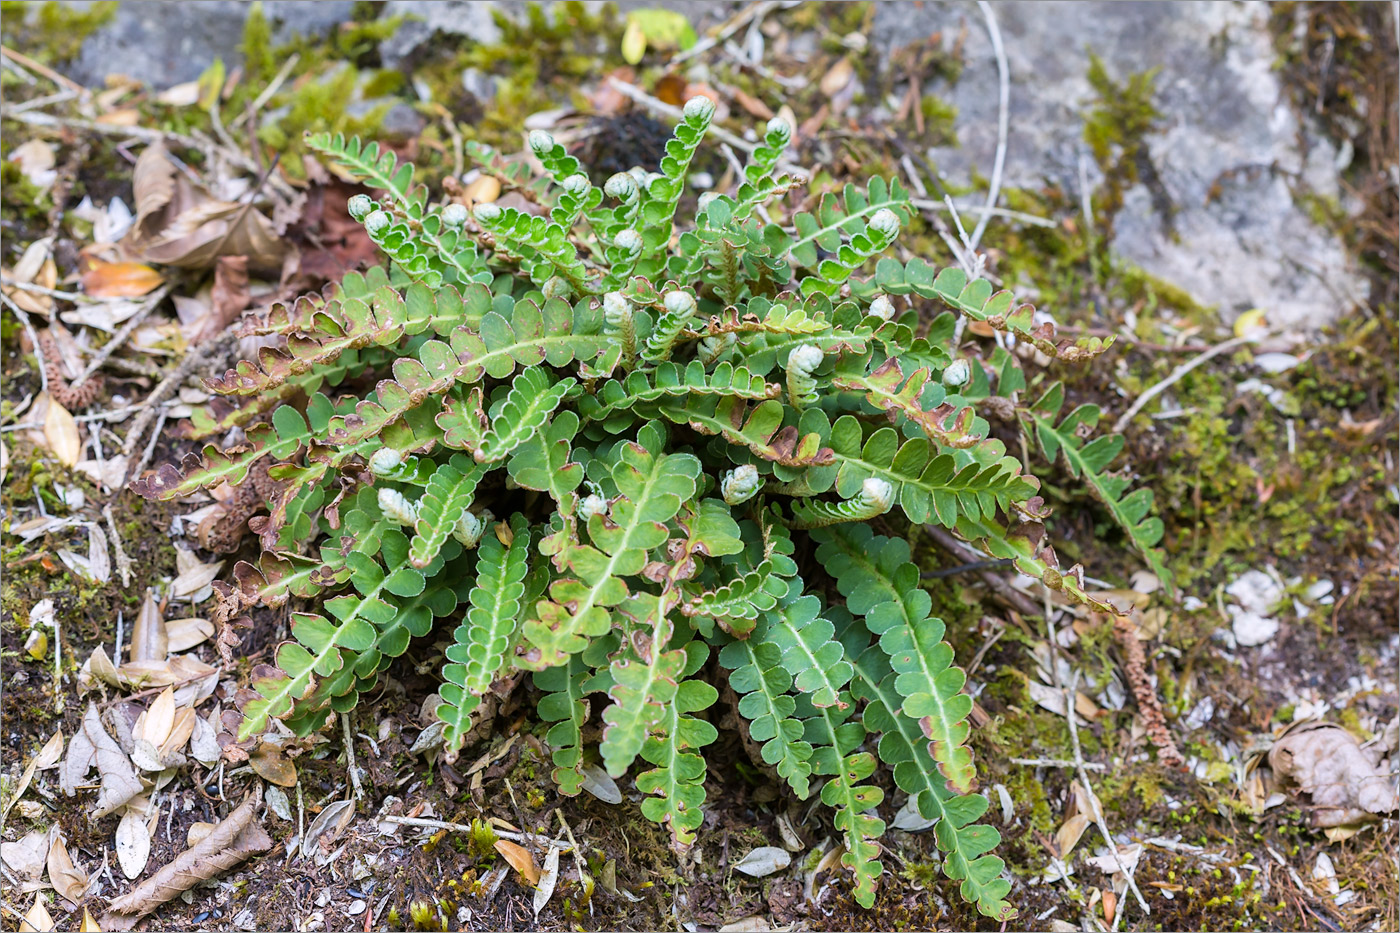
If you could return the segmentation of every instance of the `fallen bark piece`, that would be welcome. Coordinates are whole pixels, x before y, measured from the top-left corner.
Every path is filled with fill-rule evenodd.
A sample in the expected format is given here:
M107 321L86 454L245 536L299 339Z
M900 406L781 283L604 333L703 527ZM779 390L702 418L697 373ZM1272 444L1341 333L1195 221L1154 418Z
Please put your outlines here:
M132 929L138 920L197 884L234 867L249 857L266 851L272 847L272 840L253 816L261 802L261 785L258 785L232 813L222 821L198 844L182 853L145 882L110 903L108 911L99 919L102 929L108 931L124 931Z
M1269 752L1269 764L1282 785L1310 796L1313 804L1311 819L1314 827L1326 828L1375 819L1400 807L1400 798L1386 768L1374 763L1360 747L1356 738L1344 728L1333 723L1317 722L1293 728L1276 742Z

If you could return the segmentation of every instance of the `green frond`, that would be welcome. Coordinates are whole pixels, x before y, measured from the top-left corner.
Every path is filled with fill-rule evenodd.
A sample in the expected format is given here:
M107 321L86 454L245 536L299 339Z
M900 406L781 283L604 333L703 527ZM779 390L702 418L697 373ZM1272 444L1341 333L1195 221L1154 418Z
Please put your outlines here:
M528 526L523 516L516 514L509 523L509 544L503 543L499 534L487 533L478 548L477 577L469 596L465 620L454 632L453 643L444 651L448 662L443 669L444 684L439 690L444 702L438 708L438 716L448 725L444 731L444 743L449 755L458 751L470 726L470 717L506 662L506 655L521 609L531 541Z
M1106 472L1124 448L1125 439L1117 434L1101 435L1086 443L1080 432L1095 428L1101 413L1097 405L1081 404L1056 423L1065 399L1063 383L1056 382L1023 414L1033 426L1033 434L1047 460L1052 463L1061 458L1072 477L1083 479L1094 496L1107 510L1114 521L1124 532L1152 571L1170 589L1171 576L1164 563L1162 552L1155 547L1163 535L1164 525L1160 518L1153 515L1153 492L1142 487L1130 493L1131 481L1129 477Z

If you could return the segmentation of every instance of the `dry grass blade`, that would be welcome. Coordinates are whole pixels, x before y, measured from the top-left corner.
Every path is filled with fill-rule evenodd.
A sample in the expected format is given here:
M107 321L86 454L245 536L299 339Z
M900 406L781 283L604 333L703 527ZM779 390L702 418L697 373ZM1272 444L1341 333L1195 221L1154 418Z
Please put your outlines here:
M267 851L273 843L263 827L252 819L261 800L261 785L256 785L236 810L223 820L199 843L183 852L149 879L127 894L113 900L100 922L105 931L123 931L132 929L138 920L197 884L237 865L250 856Z

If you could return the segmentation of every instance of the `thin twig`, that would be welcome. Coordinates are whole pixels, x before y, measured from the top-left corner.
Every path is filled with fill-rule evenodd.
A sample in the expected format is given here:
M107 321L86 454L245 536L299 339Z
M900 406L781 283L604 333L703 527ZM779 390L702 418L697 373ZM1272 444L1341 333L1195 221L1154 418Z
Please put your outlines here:
M1009 131L1009 106L1010 84L1009 68L1000 32L993 7L987 0L979 0L978 5L985 19L997 63L999 84L998 141L986 204L988 210L995 208L1001 188ZM969 240L969 250L975 252L991 215L983 213Z
M344 742L347 759L347 766L350 776L355 800L363 799L363 790L360 775L360 770L357 765L354 749L354 740L349 719L349 714L342 712L340 716L344 735Z
M79 96L77 92L70 90L64 90L55 93L35 98L13 106L13 112L23 112L73 100Z
M148 402L144 401L116 409L73 416L75 422L82 423L100 421L109 421L113 422L122 417L151 407ZM43 424L32 422L18 422L10 425L0 426L0 433L8 433L13 431L29 429L41 429ZM158 407L164 408L171 404L162 402Z
M9 59L16 64L28 70L40 75L78 95L86 95L90 93L87 88L28 56L0 44L0 54Z
M1011 758L1011 763L1024 766L1064 768L1073 769L1082 766L1089 769L1099 771L1105 771L1107 766L1098 762L1077 762L1072 760L1051 758Z
M583 855L563 814L562 809L556 809L555 813L573 849L573 853L580 882L586 890L592 887L592 879L587 869ZM590 915L592 912L592 902L590 898Z
M0 301L13 312L24 328L31 341L36 357L41 385L41 390L47 393L48 389L47 374L47 362L45 358L36 332L26 312L7 296L0 292ZM8 429L17 429L19 425L10 425Z
M11 107L0 107L0 117L7 117L30 125L54 128L69 128L103 135L137 139L148 143L163 142L201 151L214 157L222 157L251 174L258 175L262 169L248 156L237 150L230 150L210 139L136 126L118 126L77 118L61 117L46 113L16 112ZM283 179L274 176L269 185L284 197L291 197L295 192Z
M1193 370L1211 359L1245 344L1255 342L1262 339L1261 335L1251 334L1232 338L1215 345L1192 359L1176 367L1166 378L1145 390L1125 413L1116 420L1110 433L1121 433L1136 414L1150 401Z
M158 406L163 422L165 413L164 408L160 403L177 390L186 377L204 362L225 349L236 338L232 332L226 332L213 340L190 351L175 369L160 382L145 401L145 407L129 431L123 446L123 452L129 456L133 453L146 427L155 416ZM128 471L128 479L134 474Z
M0 284L26 292L34 293L79 303L104 303L81 293L54 289L41 286L31 283L17 281L7 276L0 275Z
M1079 740L1074 705L1074 699L1080 671L1075 670L1063 694L1069 725L1074 759L1081 783L1090 798L1089 803L1094 821L1111 853L1119 871L1123 874L1129 888L1133 893L1144 914L1150 916L1151 910L1138 886L1132 873L1127 869L1102 812L1102 808L1089 780L1087 764L1084 760ZM1047 612L1047 626L1054 630ZM1121 907L1114 919L1121 914ZM1052 659L1052 669L1056 667Z
M152 457L163 427L167 419L167 411L161 407L155 427L139 461L134 469L129 468L124 480L128 481L132 476L139 475Z
M230 125L229 129L238 129L244 123L252 119L280 88L300 59L300 53L293 53L286 61L282 67L269 84L254 100L244 114L237 119Z
M124 550L121 539L116 527L110 503L103 506L103 513L112 536L112 543L114 551L115 562L124 587L130 587L133 570L132 562Z
M470 832L474 829L470 825L428 818L393 816L376 817L377 821L422 828L426 828L459 832ZM552 839L536 834L511 832L493 827L492 831L497 837L517 842L532 842L537 843L542 840L552 846L558 846L564 854L573 850L569 841Z
M1054 228L1059 226L1054 220L1025 212L1004 208L973 205L969 206L960 205L955 208L959 212L985 217L1000 217L1044 228ZM906 203L921 210L946 212L949 208L945 202L929 199L917 198L911 199Z
M714 34L701 39L689 49L680 52L671 58L670 65L674 66L707 51L722 42L756 17L760 18L781 5L779 0L762 0L751 5L721 25Z
M685 119L682 109L666 103L650 95L631 84L611 76L608 81L612 87L630 99L642 105L653 112L667 117L677 122L681 122ZM748 153L753 152L757 147L755 143L748 142L719 126L711 124L706 132L716 138Z
M167 282L145 300L140 308L132 316L97 353L85 369L71 384L71 388L76 389L88 380L108 359L118 349L127 341L132 333L143 323L146 318L160 303L173 287Z

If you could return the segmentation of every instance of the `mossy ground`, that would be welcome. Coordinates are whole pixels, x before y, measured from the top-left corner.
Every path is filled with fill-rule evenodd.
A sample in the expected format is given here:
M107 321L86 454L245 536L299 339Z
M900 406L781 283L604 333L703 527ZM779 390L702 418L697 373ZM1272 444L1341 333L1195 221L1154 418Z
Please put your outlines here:
M1395 161L1391 134L1369 132L1348 181L1365 199L1359 217L1304 190L1297 197L1317 219L1341 231L1378 282L1371 308L1346 316L1296 369L1264 380L1284 393L1281 406L1235 387L1255 373L1247 350L1197 369L1172 391L1181 417L1134 420L1125 461L1156 496L1169 564L1181 588L1204 604L1191 612L1161 601L1168 621L1148 647L1168 716L1205 779L1158 767L1129 706L1104 710L1079 732L1087 758L1121 763L1094 781L1111 827L1136 838L1177 837L1217 859L1151 846L1136 877L1154 906L1149 919L1127 905L1126 929L1395 928L1394 831L1372 829L1330 845L1291 803L1255 817L1242 807L1224 747L1289 721L1300 691L1327 698L1393 659L1395 490L1397 347L1393 190L1368 186L1368 174ZM462 822L494 817L559 836L558 811L586 852L591 893L566 870L539 928L672 929L684 920L711 928L753 913L814 929L989 929L939 873L930 835L889 832L880 898L869 912L850 901L839 873L817 877L815 904L786 873L755 881L729 867L752 846L778 843L777 816L790 817L810 847L834 835L829 825L777 792L735 741L709 747L708 817L697 847L682 864L630 799L619 806L555 794L527 691L497 719L495 732L451 767L409 755L421 699L434 689L435 657L400 659L374 703L357 712L353 730L376 737L377 753L358 745L370 815L390 796L430 803L437 817ZM221 106L241 114L293 52L302 64L255 120L257 144L300 178L299 139L305 130L375 131L393 106L414 111L422 130L394 143L412 152L432 185L453 170L460 138L516 149L525 116L552 107L589 108L579 85L621 66L619 15L572 4L502 25L504 39L490 46L439 36L409 75L382 68L375 44L397 26L366 3L336 36L274 47L260 13L250 15L240 61L211 66L206 84L223 88L235 66L244 69ZM1133 337L1088 371L1053 368L1074 399L1099 402L1111 416L1184 359L1159 349L1166 326L1220 329L1214 310L1109 254L1106 232L1125 189L1154 177L1141 140L1155 121L1152 74L1110 75L1099 65L1089 78L1101 97L1084 130L1107 181L1092 202L1099 229L1085 230L1077 204L1060 188L1004 191L1003 205L1057 219L1055 228L995 226L986 237L993 271L1015 287L1030 288L1070 326L1116 329L1132 313ZM1043 623L995 604L974 574L955 575L930 586L960 660L982 653L973 680L983 721L973 736L984 788L1006 787L1012 806L1007 820L995 791L987 820L1001 830L1021 930L1080 919L1105 877L1081 863L1070 886L1041 883L1065 809L1072 773L1010 764L1012 757L1068 757L1067 723L1033 703L1026 688ZM285 864L292 824L268 817L277 846L220 893L166 906L150 928L183 929L223 922L247 908L261 929L285 926L287 901L309 903L323 890L326 929L364 923L344 911L366 899L375 929L535 929L531 890L510 873L488 907L479 895L481 878L501 861L485 839L456 834L353 837L331 865ZM79 581L53 554L77 540L67 531L22 545L6 531L0 633L5 685L7 761L28 757L57 725L71 736L82 709L72 671L97 645L111 645L117 612L131 619L147 583L174 574L169 511L121 494L110 499L123 544L136 565L138 585L99 587ZM1362 4L1278 4L1279 23L1305 16L1304 42L1279 28L1280 64L1310 104L1323 86L1333 133L1384 90L1370 79L1386 51ZM1271 564L1304 587L1324 576L1351 593L1337 612L1318 611L1285 627L1268 668L1220 652L1217 590L1243 570ZM883 169L896 174L900 155L953 140L953 109L929 92L920 101L925 136L864 132L832 117L811 133L802 158L819 165L812 191ZM809 88L790 92L745 69L717 76L776 110L786 103L803 119L824 105L816 80L851 50L849 36L869 26L869 3L821 9L808 4L777 17L784 29L818 33ZM1100 510L1051 464L1033 463L1057 512L1049 525L1062 555L1121 585L1138 566ZM41 497L55 509L53 483L82 487L90 502L106 498L80 476L55 467L19 434L8 434L7 515ZM4 162L5 263L48 227L49 205ZM297 760L307 820L347 785L339 737ZM46 595L58 602L66 682L54 684L51 666L21 656L30 607ZM66 37L89 21L57 27L42 15L29 33L13 33L7 4L6 41L53 65L77 51ZM1122 663L1107 631L1088 625L1071 653L1095 695ZM20 354L20 329L4 318L5 403L11 407L37 386L33 357ZM122 184L124 165L99 144L79 174L67 204ZM183 848L183 827L215 814L204 794L189 790L168 831L158 832L153 865ZM89 823L71 811L58 819L87 858L109 846L116 818ZM1394 713L1395 698L1361 690L1334 714L1356 729ZM1356 900L1340 908L1305 880L1323 850ZM175 109L144 101L146 116L176 131L209 130L208 108ZM959 56L925 49L903 64L932 81L958 81ZM944 248L929 226L914 222L902 242L912 251L946 263ZM267 613L248 637L255 653L283 635L283 614ZM621 162L654 158L641 123L621 138ZM853 58L871 104L894 89L858 55ZM495 78L496 94L481 100L462 84L464 68ZM1181 723L1207 696L1217 705L1213 720L1191 733ZM1317 43L1336 41L1330 84L1319 85ZM929 571L947 566L946 557L921 538L915 553ZM634 72L643 87L663 74L663 59L650 55ZM508 754L471 774L471 762L516 737ZM27 138L7 122L2 155ZM433 104L410 92L412 78L428 83ZM605 877L638 899L607 891ZM1100 843L1090 828L1080 851Z

